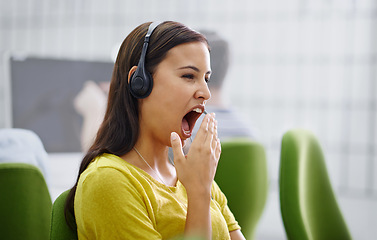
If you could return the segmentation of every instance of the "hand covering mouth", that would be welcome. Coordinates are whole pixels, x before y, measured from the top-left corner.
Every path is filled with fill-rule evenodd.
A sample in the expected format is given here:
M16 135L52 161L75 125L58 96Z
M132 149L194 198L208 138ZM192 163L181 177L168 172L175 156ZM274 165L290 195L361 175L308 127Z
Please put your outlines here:
M182 126L181 126L183 134L186 137L190 137L193 129L197 120L203 112L204 111L204 107L201 105L202 106L197 106L190 111L183 117L182 122Z

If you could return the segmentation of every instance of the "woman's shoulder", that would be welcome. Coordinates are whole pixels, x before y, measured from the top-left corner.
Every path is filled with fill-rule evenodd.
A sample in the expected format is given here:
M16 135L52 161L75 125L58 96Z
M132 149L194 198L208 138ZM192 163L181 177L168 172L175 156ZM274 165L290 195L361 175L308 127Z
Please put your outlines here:
M114 170L122 172L127 172L127 174L130 170L129 167L130 167L128 163L119 157L113 154L107 153L105 153L101 155L92 160L87 169L90 172L95 171L99 171L104 172Z
M95 163L97 168L113 168L121 170L127 170L129 166L128 167L129 164L121 158L118 156L113 154L107 153L103 153L103 154L95 158L92 162L93 163Z
M142 175L132 165L116 155L110 154L103 154L92 161L84 172L80 176L78 184L78 188L80 191L85 189L86 193L93 192L102 192L102 194L111 194L115 192L119 193L122 192L125 194L135 194L138 192L144 192L145 186L146 185Z
M126 181L135 178L135 173L129 163L128 163L119 157L112 154L106 153L94 158L85 171L81 174L80 179L83 182L88 182L89 179L92 184L102 184L111 181L111 182Z

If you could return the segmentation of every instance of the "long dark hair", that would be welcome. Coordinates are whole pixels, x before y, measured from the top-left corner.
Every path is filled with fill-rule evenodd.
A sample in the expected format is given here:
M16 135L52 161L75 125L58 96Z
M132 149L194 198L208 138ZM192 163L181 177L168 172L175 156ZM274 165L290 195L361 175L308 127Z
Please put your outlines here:
M119 156L123 155L132 150L139 136L139 115L138 100L130 94L128 82L128 73L133 66L137 66L140 58L144 38L151 23L149 22L140 25L131 32L125 39L120 47L113 71L109 91L107 109L102 123L97 133L96 139L82 160L76 182L70 191L67 198L65 206L65 215L67 220L69 215L74 215L74 201L77 184L81 175L89 165L92 160L104 153L110 153ZM151 36L145 63L146 69L153 75L158 64L163 60L170 49L181 44L191 42L202 42L208 44L206 38L201 34L180 23L171 21L167 21L162 23L156 28Z

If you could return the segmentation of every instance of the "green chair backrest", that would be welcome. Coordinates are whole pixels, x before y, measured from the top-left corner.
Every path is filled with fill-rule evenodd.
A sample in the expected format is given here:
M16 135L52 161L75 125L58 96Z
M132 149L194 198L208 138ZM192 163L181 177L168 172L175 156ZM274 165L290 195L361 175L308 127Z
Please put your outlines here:
M282 218L288 239L307 240L344 240L351 239L351 237L336 200L327 171L324 156L320 144L314 135L309 131L302 129L292 129L283 135L281 149L280 176L279 182L280 186L280 203Z
M49 239L50 216L52 203L48 188L41 172L36 166L24 163L0 163L0 239L36 239L40 240Z
M77 233L77 229L75 219L73 215L68 215L68 219L70 223L75 230L74 230L67 224L64 212L64 209L67 196L68 196L69 190L64 191L66 192L61 193L55 201L54 201L52 209L51 222L50 239L53 240L74 240L78 239Z
M246 239L254 240L255 230L258 222L263 212L267 198L268 188L268 180L266 156L264 148L260 143L247 139L232 139L222 143L222 150L215 178L216 182L227 197L228 205L242 229L242 231Z

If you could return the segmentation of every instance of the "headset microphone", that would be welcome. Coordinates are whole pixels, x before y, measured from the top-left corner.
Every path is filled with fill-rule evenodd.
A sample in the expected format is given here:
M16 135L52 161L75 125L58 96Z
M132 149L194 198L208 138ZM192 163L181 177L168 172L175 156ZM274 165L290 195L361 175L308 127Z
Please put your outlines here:
M140 59L137 68L133 74L132 74L129 85L130 85L130 91L132 95L136 98L140 99L145 98L151 93L153 86L153 79L150 73L146 70L145 65L145 60L147 52L149 42L151 34L152 34L155 29L160 23L161 22L154 22L150 24L150 25L144 40L143 48L142 49Z

